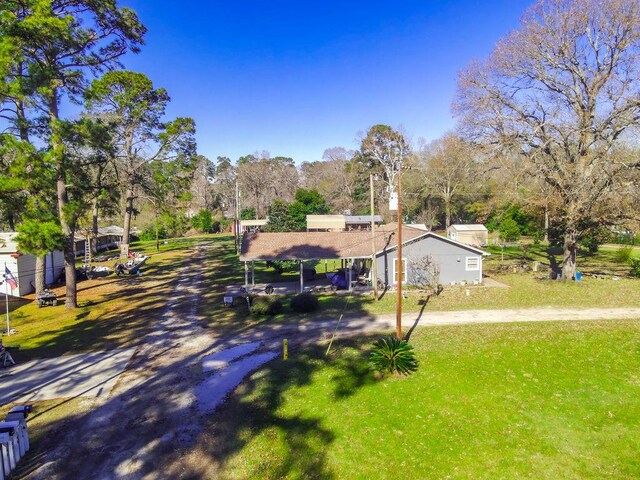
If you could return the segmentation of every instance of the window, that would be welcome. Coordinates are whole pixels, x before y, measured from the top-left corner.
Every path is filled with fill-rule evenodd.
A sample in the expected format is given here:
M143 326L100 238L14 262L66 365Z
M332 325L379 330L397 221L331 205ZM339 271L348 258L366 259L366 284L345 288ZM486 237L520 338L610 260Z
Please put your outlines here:
M407 281L407 259L403 257L402 262L403 262L402 267L402 282L404 285ZM394 284L397 284L397 258L395 258L394 261L393 270L393 274Z
M480 258L478 257L466 257L466 270L469 271L478 271L480 267Z

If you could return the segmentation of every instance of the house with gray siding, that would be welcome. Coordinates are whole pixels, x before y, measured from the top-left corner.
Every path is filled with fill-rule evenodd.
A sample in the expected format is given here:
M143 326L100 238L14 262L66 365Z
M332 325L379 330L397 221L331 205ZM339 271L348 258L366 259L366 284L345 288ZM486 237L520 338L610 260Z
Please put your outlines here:
M245 233L239 258L245 264L245 285L254 284L254 262L259 261L287 260L300 262L301 290L303 289L302 273L305 262L333 259L340 259L343 265L348 268L349 280L361 279L364 275L371 283L372 259L375 259L378 279L390 286L395 284L397 264L397 227L393 225L383 225L374 232L356 231L328 232L309 232ZM482 250L421 229L404 226L402 235L403 241L403 285L414 285L418 283L420 263L423 258L429 256L440 267L439 282L444 285L459 284L480 284L482 280L483 255L487 255Z
M439 268L440 272L439 283L446 285L467 283L472 284L482 284L482 263L485 253L481 250L438 235L432 232L427 232L422 235L404 242L402 250L403 258L403 284L410 285L415 285L420 275L418 271L421 259L430 255ZM376 257L378 277L388 285L396 284L397 254L397 245L377 253Z

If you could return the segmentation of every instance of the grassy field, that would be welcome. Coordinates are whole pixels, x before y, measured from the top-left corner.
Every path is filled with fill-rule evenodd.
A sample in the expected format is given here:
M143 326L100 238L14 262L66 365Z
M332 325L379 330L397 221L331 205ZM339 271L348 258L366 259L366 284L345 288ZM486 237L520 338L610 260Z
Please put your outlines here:
M640 321L624 321L461 326L418 329L412 339L421 364L418 373L405 378L391 377L376 381L366 366L368 341L343 344L326 359L322 348L294 351L289 361L275 361L254 375L233 396L212 420L199 444L200 465L208 454L210 462L223 470L214 473L225 479L274 478L429 478L634 479L640 477L640 356Z

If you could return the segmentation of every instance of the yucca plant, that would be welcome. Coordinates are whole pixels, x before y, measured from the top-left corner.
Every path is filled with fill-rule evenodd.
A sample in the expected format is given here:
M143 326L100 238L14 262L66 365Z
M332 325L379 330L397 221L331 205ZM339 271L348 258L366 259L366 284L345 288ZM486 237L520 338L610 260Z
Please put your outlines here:
M405 340L400 340L392 336L384 337L375 342L369 358L369 363L372 369L377 372L383 372L398 373L407 375L417 370L418 364L413 347Z

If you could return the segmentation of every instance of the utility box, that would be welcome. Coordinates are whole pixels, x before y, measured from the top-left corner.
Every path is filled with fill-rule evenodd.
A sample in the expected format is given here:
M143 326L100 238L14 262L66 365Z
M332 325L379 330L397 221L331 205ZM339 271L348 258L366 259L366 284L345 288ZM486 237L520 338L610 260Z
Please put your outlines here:
M22 457L26 454L30 447L29 443L27 425L26 419L32 411L32 405L21 405L14 406L6 416L4 422L0 422L0 480L4 480L8 477Z

